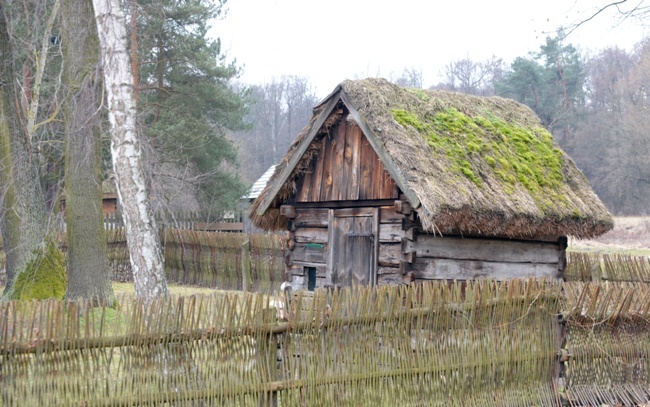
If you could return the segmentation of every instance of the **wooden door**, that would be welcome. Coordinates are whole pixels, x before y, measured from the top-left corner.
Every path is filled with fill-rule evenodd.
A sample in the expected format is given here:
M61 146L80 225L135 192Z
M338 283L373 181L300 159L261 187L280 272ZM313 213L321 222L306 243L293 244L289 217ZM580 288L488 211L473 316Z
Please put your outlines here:
M332 285L342 287L356 285L374 285L376 281L377 257L377 240L378 210L371 208L360 208L358 209L343 209L330 211L330 250L328 262L329 275Z

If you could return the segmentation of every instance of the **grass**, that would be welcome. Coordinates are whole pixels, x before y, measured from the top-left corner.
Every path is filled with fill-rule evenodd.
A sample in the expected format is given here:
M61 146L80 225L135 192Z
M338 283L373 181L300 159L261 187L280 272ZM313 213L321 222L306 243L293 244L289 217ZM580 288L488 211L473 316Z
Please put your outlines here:
M571 240L569 244L569 251L594 253L599 254L617 254L633 256L650 256L650 218L638 216L614 217L615 224L614 229L596 238L589 240Z
M221 290L203 287L174 284L169 284L168 286L171 295L180 296L187 296L195 294L210 295L210 294L232 292L232 291ZM134 283L120 283L114 282L112 287L117 298L136 296L135 295Z
M208 295L217 293L231 293L234 291L230 291L215 289L175 284L169 284L170 295L185 296L196 294ZM134 283L127 283L113 282L112 284L115 295L118 300L124 298L135 297ZM0 293L4 291L4 286L0 284Z

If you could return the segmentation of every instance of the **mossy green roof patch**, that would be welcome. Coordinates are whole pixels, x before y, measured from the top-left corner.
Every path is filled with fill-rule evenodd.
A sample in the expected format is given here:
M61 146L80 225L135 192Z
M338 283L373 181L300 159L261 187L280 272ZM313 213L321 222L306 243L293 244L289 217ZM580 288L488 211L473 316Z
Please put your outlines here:
M541 200L540 191L547 189L554 192L564 180L562 172L563 153L553 145L552 136L542 127L526 128L508 123L496 117L482 116L471 117L452 107L441 111L432 116L420 117L412 112L399 109L390 110L394 119L404 127L410 126L417 130L427 141L433 153L448 158L450 173L462 174L476 185L482 187L484 178L492 177L514 186L517 182Z

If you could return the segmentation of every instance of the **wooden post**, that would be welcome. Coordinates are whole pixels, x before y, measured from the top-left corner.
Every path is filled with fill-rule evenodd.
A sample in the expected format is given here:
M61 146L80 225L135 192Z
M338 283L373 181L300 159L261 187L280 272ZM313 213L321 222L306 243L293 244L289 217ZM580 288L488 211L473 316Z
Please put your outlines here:
M250 246L250 242L247 238L241 247L241 257L242 279L242 291L249 291L251 288L251 277Z

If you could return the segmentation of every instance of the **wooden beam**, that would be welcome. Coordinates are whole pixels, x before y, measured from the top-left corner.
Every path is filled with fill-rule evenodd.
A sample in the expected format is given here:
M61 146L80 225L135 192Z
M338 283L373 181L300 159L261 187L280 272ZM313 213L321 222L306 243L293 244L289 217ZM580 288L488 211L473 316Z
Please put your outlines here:
M363 207L376 207L391 206L394 204L394 200L386 199L381 200L369 200L347 201L330 201L308 202L296 202L295 205L298 208L330 208L335 209L340 208Z
M296 217L296 210L295 206L291 205L281 205L280 208L280 215L284 216L290 219L292 219Z
M406 229L404 233L404 237L409 240L414 241L418 240L417 239L417 232L418 228L414 227L409 227L411 228Z
M536 263L557 264L560 258L561 251L557 244L537 242L525 242L491 239L443 237L421 234L416 241L406 241L403 248L403 252L417 252L417 258L428 258L485 261L509 263Z
M327 227L328 234L327 239L328 249L327 253L326 276L326 285L331 286L333 283L332 272L333 274L334 248L331 246L334 242L334 210L330 209L328 212L328 229Z
M512 263L443 259L424 259L418 258L415 264L411 265L417 279L436 280L470 280L484 278L489 278L501 281L515 278L534 277L540 278L545 277L556 278L558 273L556 264L520 263Z
M373 256L373 261L369 285L374 286L377 284L377 278L379 258L379 248L380 244L379 240L380 232L380 211L378 207L374 207L373 210L373 225L372 225L374 237L373 242L374 247L373 248L374 251Z
M402 214L407 215L411 214L413 209L410 204L411 203L399 200L396 200L394 204L395 212L399 214Z
M196 222L193 229L203 231L243 231L243 223L239 222L214 222L210 223Z
M261 216L265 213L289 177L318 132L333 110L339 102L340 96L343 91L333 93L329 100L312 126L309 132L298 146L287 164L276 179L272 183L271 187L257 210L257 214Z
M413 265L404 260L401 260L399 265L400 273L401 275L405 275L411 272L412 271L412 267Z
M361 129L372 147L395 182L407 198L413 208L416 209L420 207L421 203L418 197L411 189L401 172L392 159L383 148L378 138L358 112L355 105L351 101L345 91L341 90L340 95L341 99L349 109L349 113L353 118Z

